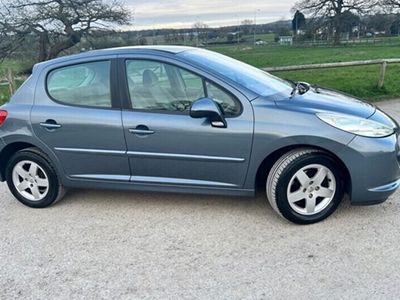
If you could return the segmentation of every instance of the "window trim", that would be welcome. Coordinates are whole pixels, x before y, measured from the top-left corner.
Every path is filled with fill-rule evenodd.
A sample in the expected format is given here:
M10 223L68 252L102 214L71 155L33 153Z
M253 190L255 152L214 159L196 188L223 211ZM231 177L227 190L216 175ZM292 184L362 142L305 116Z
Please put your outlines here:
M118 95L118 87L113 78L117 78L117 58L103 58L105 59L91 60L81 61L63 65L52 68L47 71L45 76L44 81L45 90L46 94L50 100L60 105L73 107L93 109L112 110L121 110L121 104ZM109 76L110 84L110 96L111 106L109 107L99 106L83 105L67 103L60 100L54 98L50 93L48 87L48 80L51 73L57 70L65 68L87 64L92 63L96 63L98 62L109 62L110 64Z
M206 83L207 81L219 88L226 93L231 96L234 102L238 105L239 109L238 113L234 115L224 115L225 118L235 118L241 116L243 112L243 105L236 95L235 95L226 88L217 83L213 80L187 68L172 62L163 60L158 58L144 57L119 57L119 73L122 78L120 81L123 86L123 92L119 95L126 99L123 105L123 109L135 112L154 113L164 114L183 115L189 116L189 111L177 111L163 110L141 109L133 108L132 104L133 104L129 90L129 85L127 77L127 61L137 60L144 61L156 62L170 65L179 69L182 69L199 77L202 81L203 92L206 98L208 93Z

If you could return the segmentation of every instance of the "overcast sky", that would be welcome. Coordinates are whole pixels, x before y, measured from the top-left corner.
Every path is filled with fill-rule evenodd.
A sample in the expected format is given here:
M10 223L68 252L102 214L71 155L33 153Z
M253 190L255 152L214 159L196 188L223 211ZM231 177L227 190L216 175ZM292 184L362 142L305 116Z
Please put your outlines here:
M254 20L255 11L257 10L257 23L263 23L275 21L282 19L287 19L291 17L291 9L296 0L216 0L212 1L192 0L125 0L126 5L133 11L135 18L133 26L137 29L168 28L174 28L191 27L195 22L200 21L205 23L211 27L215 27L227 25L234 25L245 19L250 19Z

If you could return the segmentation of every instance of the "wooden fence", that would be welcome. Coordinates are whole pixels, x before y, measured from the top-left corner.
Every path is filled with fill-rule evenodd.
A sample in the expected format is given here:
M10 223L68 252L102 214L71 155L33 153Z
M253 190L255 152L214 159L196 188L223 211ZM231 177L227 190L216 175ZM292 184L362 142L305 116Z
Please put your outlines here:
M8 87L10 95L13 95L15 92L17 88L16 81L17 78L14 75L11 69L8 69L6 72L5 76L2 78L0 78L0 85L8 85Z
M400 63L400 58L396 58L392 59L379 59L375 60L353 61L349 62L327 63L316 64L298 65L262 68L262 70L269 72L296 71L302 70L321 69L337 68L346 67L363 66L368 65L381 65L380 70L378 83L378 87L383 87L384 85L385 78L387 66L389 64L395 64ZM25 79L23 78L16 78L11 70L12 69L8 69L4 78L0 78L0 85L8 85L9 89L10 95L14 94L16 90L16 79Z
M386 73L387 65L390 64L400 63L399 57L394 59L380 59L374 60L356 61L348 62L330 63L314 64L300 65L288 66L274 67L262 68L263 70L268 72L289 71L309 70L314 69L326 69L330 68L351 67L355 66L376 65L380 65L380 71L378 83L378 87L383 87Z

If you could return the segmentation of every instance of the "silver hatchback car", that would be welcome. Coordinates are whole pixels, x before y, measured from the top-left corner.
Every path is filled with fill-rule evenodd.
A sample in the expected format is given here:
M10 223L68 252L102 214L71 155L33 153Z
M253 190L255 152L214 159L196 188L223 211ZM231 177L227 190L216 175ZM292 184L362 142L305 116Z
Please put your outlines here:
M397 189L400 183L398 124L374 106L331 90L316 88L305 83L285 81L241 62L213 52L194 48L160 46L156 47L133 47L101 50L56 59L35 65L32 74L0 112L0 181L7 181L10 190L19 201L33 208L46 207L62 198L66 188L102 188L246 196L253 196L259 188L263 189L273 209L281 216L295 223L306 224L317 222L327 217L335 210L346 192L355 206L381 203Z

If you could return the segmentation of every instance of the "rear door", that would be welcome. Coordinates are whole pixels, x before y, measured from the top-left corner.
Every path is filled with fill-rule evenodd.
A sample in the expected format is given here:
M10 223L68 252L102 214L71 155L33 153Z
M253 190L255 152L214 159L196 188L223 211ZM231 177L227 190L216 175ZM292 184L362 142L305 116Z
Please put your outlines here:
M126 145L123 132L120 106L115 95L116 89L112 81L116 76L116 62L114 57L102 57L91 60L54 65L44 70L40 76L35 98L35 104L32 110L31 119L35 134L54 152L61 163L67 176L71 179L109 180L116 181L129 181L130 171L128 160L126 154Z
M253 115L252 108L248 100L238 92L217 79L209 79L198 73L192 68L170 60L148 57L132 57L121 59L119 65L124 77L121 81L121 90L126 90L125 99L128 107L122 113L129 158L132 174L131 180L136 183L188 186L194 186L200 188L220 188L239 189L243 186L247 171L251 149L253 129ZM221 105L226 114L227 128L214 128L207 119L192 119L188 113L192 102L206 96L212 98Z

